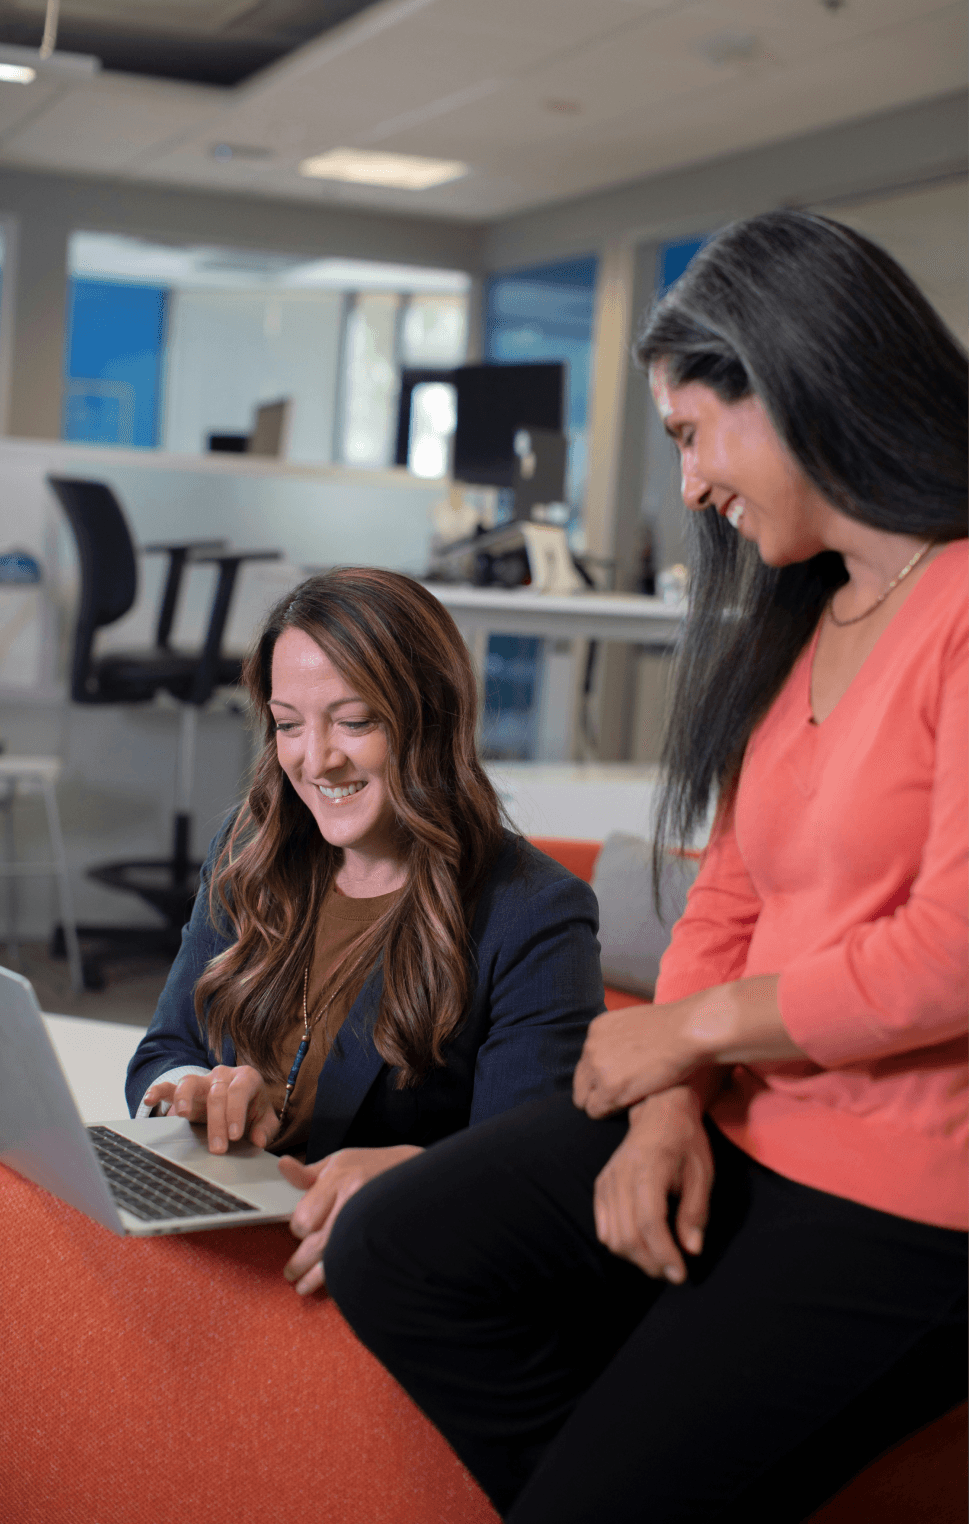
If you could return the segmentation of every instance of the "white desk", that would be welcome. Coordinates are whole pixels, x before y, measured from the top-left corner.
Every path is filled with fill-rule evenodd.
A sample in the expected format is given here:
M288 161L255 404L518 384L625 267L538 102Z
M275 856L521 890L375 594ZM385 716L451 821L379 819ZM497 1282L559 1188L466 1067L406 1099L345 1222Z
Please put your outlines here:
M686 610L685 603L671 605L658 598L644 595L582 591L571 594L541 594L528 589L478 588L460 584L428 583L428 589L443 603L467 638L482 632L532 636L550 639L587 639L667 646L673 643Z
M59 1060L65 1072L83 1120L87 1123L124 1119L127 1115L124 1087L127 1065L138 1043L144 1035L145 1028L85 1018L44 1014L44 1020Z
M557 644L546 649L538 707L536 756L542 760L563 760L581 753L578 743L580 676L575 661L585 662L585 641L617 642L666 650L673 645L687 609L685 602L671 605L658 598L645 595L584 591L568 594L539 593L528 588L477 588L462 584L428 583L427 587L450 612L469 647L478 679L480 708L483 715L489 635L494 634L538 637Z

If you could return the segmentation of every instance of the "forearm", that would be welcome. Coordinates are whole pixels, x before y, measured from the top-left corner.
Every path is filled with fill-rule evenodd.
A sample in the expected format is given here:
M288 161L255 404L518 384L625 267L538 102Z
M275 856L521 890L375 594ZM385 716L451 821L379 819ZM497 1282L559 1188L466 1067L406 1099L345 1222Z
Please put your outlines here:
M601 1116L659 1093L688 1085L703 1110L708 1103L722 1067L755 1062L779 1062L806 1057L791 1039L782 1022L777 996L778 976L762 976L726 983L666 1004L629 1008L601 1015L592 1023L573 1082L573 1099L593 1116Z
M778 975L762 975L716 986L665 1009L676 1014L684 1042L692 1055L696 1066L723 1065L803 1059L807 1056L794 1042L785 1028L778 1003Z

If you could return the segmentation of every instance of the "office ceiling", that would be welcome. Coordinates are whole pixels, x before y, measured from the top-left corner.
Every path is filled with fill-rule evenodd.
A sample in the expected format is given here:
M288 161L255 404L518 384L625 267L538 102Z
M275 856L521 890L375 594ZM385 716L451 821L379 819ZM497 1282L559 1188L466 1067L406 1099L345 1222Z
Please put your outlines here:
M333 0L356 13L232 87L106 70L87 83L0 84L0 166L118 176L142 182L482 221L965 88L966 12L964 0L498 0ZM229 39L276 26L276 38L327 25L328 5L301 0L65 0L60 49L83 18L114 36L138 34L145 49L169 27L230 49ZM470 174L431 190L408 192L301 178L297 167L302 158L346 146L463 160ZM11 14L39 17L40 0L0 0L0 24Z
M235 85L373 4L375 0L60 0L57 49L100 57L104 68L125 73L224 86ZM48 0L0 0L0 44L38 48L43 32Z

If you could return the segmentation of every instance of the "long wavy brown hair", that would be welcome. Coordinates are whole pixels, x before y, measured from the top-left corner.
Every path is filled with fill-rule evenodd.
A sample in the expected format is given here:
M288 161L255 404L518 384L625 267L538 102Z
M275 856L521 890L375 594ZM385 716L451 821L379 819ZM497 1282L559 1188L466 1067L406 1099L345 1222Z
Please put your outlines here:
M278 1037L300 1007L304 971L312 958L320 909L343 854L327 842L279 764L270 702L273 649L283 631L297 628L313 639L382 725L388 741L387 785L407 854L408 882L390 909L368 931L330 992L333 996L380 961L384 984L373 1036L379 1055L398 1071L399 1087L416 1084L444 1060L444 1048L464 1015L469 992L468 932L481 887L504 842L499 801L478 759L475 741L477 694L474 674L461 634L441 602L411 578L375 568L347 568L311 577L275 605L242 672L265 741L247 797L229 828L209 885L212 922L233 938L232 945L209 963L195 989L195 1011L214 1051L229 1036L239 1056L271 1080L282 1078L275 1052Z

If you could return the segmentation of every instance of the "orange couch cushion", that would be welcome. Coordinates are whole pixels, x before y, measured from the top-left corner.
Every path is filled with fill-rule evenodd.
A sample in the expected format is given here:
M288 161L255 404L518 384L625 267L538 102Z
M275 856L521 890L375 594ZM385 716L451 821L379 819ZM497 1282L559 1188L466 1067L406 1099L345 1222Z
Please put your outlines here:
M120 1239L0 1165L0 1217L4 1236L0 1290L0 1344L4 1388L0 1408L0 1518L23 1524L123 1524L173 1511L210 1524L269 1524L275 1520L312 1520L314 1524L495 1524L497 1515L441 1437L346 1326L334 1304L319 1296L301 1301L280 1276L295 1243L284 1226L254 1227L151 1239Z
M324 1524L496 1524L497 1515L442 1438L348 1329L334 1305L323 1297L300 1300L279 1274L294 1244L285 1227L247 1228L142 1240L120 1239L0 1165L0 1217L5 1231L0 1278L0 1340L4 1374L0 1421L0 1518L23 1524L123 1524L173 1508L211 1524L265 1524L281 1518ZM880 1458L813 1518L810 1524L854 1524L860 1520L902 1524L965 1524L966 1414L965 1404Z
M174 1508L212 1524L262 1524L282 1518L324 1524L497 1524L491 1505L432 1426L355 1337L327 1298L299 1299L280 1275L294 1243L284 1225L145 1239L119 1239L38 1187L0 1165L0 1214L4 1235L0 1277L0 1356L4 1376L0 1416L0 1518L23 1524L122 1524ZM965 1413L963 1407L885 1455L815 1516L813 1524L892 1519L892 1524L958 1524L965 1519ZM590 880L598 843L537 841L542 850ZM638 997L607 991L608 1008L638 1003Z
M535 847L559 863L585 882L591 883L596 861L601 850L601 843L597 841L576 840L557 838L533 837L529 839Z

